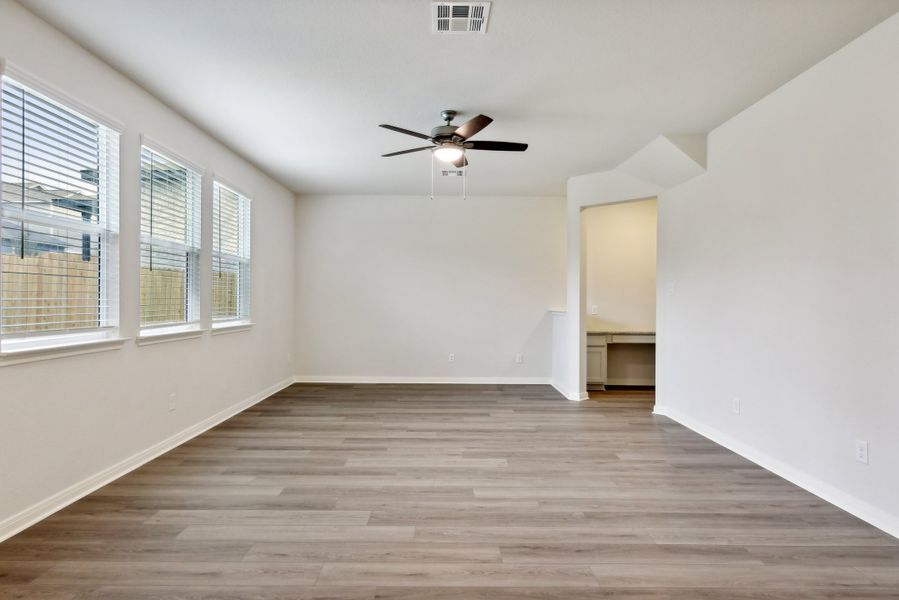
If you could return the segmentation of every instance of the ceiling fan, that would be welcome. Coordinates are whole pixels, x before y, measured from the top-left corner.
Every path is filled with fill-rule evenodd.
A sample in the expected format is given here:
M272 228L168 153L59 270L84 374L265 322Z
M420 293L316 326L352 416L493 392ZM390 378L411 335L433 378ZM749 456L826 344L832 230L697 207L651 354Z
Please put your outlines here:
M441 161L448 162L459 168L464 167L469 164L465 154L466 150L511 151L518 152L525 151L529 145L525 143L490 141L469 141L469 139L491 123L493 119L484 115L478 115L458 127L451 124L457 113L453 110L445 110L440 113L446 124L432 128L430 135L424 134L387 124L380 124L379 127L427 140L433 145L394 152L382 155L382 157L389 157L427 150L432 150L434 156Z

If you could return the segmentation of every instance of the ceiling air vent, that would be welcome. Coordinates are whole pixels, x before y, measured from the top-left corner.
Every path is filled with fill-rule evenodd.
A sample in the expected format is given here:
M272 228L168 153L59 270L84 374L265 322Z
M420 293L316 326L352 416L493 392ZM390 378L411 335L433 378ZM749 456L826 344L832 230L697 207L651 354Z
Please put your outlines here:
M461 170L441 170L442 177L462 177L465 173Z
M434 33L448 34L459 33L485 33L490 10L490 2L433 2L432 7L432 29Z

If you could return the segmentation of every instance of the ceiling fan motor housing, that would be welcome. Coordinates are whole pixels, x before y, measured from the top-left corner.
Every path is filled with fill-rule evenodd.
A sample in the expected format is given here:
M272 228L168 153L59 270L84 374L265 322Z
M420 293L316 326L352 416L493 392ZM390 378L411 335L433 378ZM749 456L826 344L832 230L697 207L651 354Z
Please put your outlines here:
M431 137L436 141L448 141L452 139L456 131L457 127L453 125L442 125L433 128L431 131Z

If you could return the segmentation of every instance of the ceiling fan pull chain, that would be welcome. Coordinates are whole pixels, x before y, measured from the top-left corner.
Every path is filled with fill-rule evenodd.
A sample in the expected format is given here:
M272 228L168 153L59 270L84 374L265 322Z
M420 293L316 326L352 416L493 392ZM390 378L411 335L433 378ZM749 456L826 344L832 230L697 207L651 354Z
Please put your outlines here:
M433 202L434 198L434 171L435 167L434 166L434 155L432 151L431 156L431 187L430 198Z
M467 176L468 168L464 167L462 170L463 186L463 201L467 200ZM464 160L464 154L463 157Z

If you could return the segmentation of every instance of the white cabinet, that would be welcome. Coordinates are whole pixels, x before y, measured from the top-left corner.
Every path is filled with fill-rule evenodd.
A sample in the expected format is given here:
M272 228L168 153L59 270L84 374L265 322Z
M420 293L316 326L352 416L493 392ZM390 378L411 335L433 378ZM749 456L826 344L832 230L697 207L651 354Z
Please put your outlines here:
M587 346L587 384L605 384L607 375L607 346Z
M625 352L627 347L621 345L634 345L655 346L655 334L651 332L587 332L587 383L595 385L654 385L654 373L643 373L638 371L635 378L632 373L623 374L616 371L616 375L610 381L608 353L611 348L618 348L615 355L619 360L632 353ZM654 362L650 359L650 367L654 367ZM629 366L640 366L636 363Z

